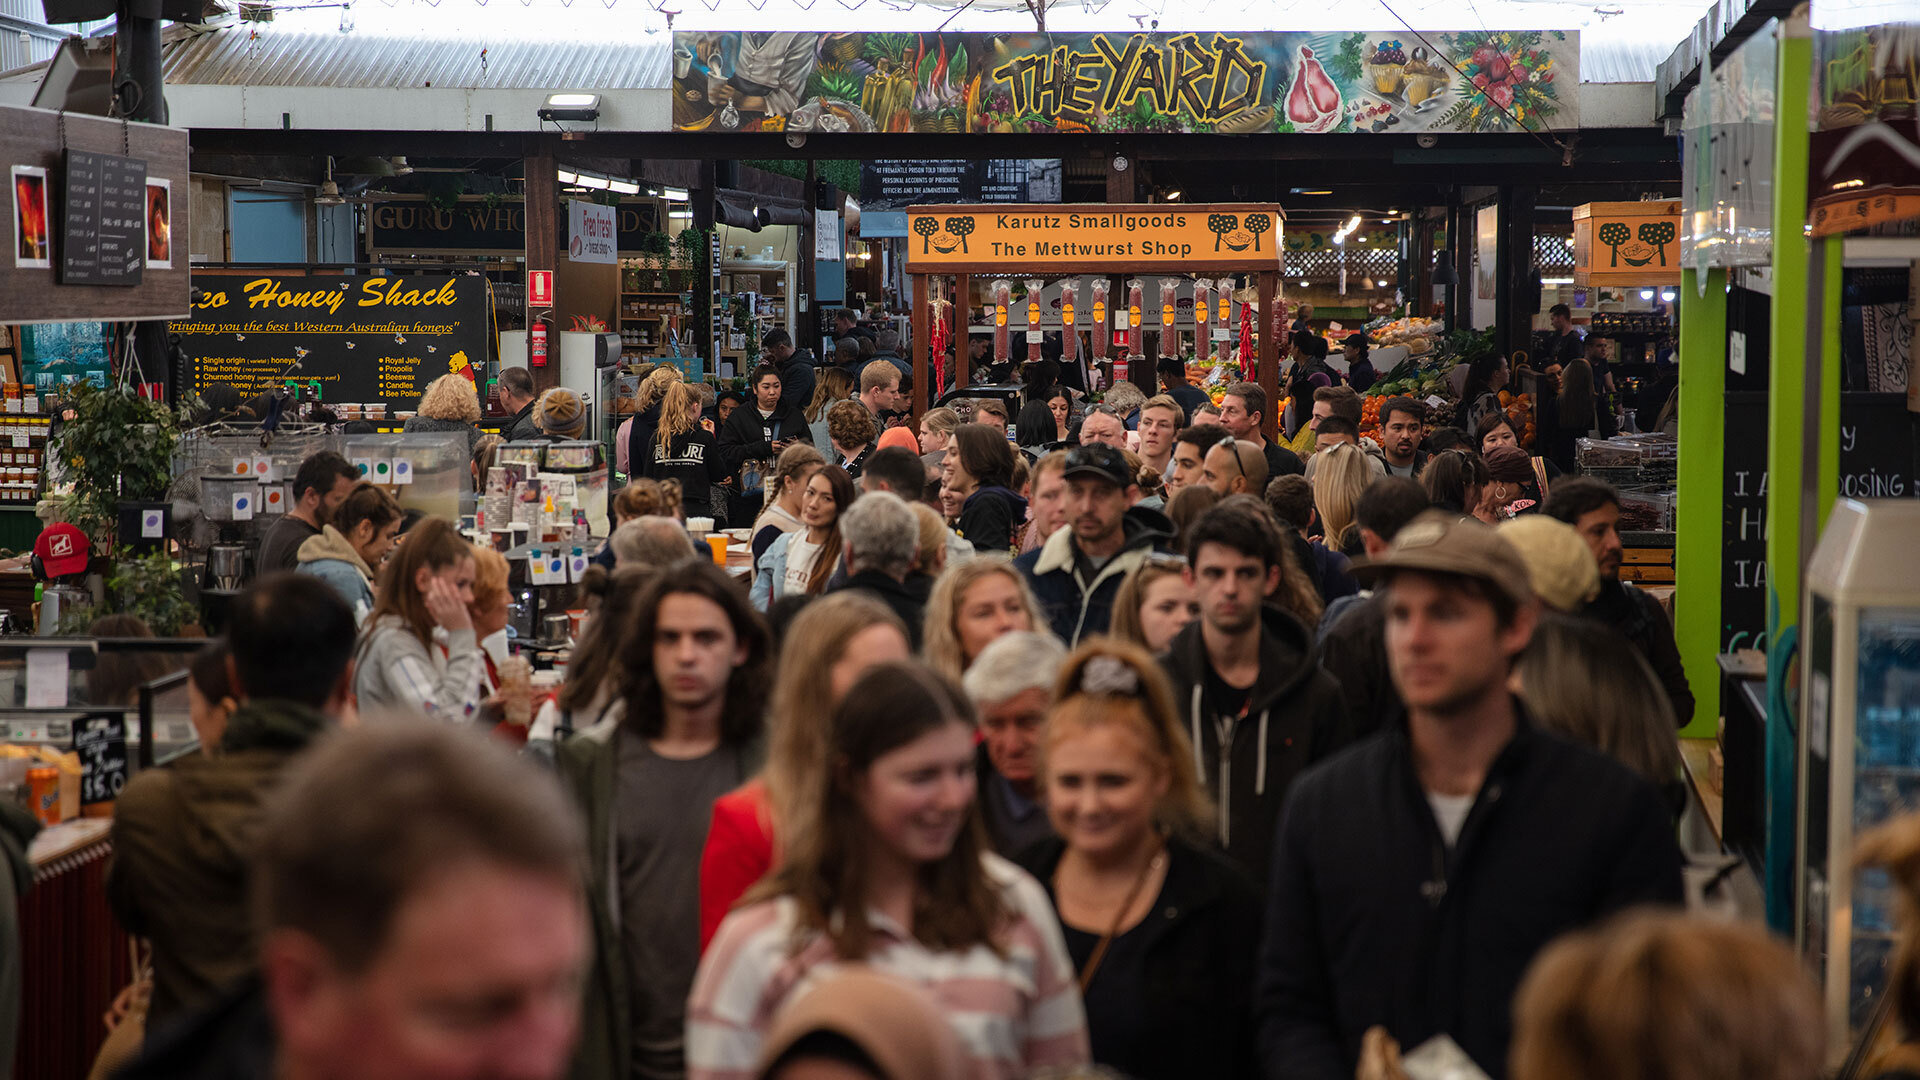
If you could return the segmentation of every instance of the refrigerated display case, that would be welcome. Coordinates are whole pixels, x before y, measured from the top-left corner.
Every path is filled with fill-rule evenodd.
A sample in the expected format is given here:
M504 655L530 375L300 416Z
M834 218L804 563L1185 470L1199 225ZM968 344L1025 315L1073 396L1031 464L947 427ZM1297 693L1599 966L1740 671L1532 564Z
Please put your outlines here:
M1798 835L1796 868L1796 943L1821 983L1829 1046L1843 1054L1872 1016L1885 987L1887 966L1896 945L1893 888L1884 870L1854 870L1854 836L1899 814L1920 809L1920 565L1911 558L1912 543L1920 534L1920 499L1842 500L1837 502L1807 569L1799 711L1800 805L1806 808Z

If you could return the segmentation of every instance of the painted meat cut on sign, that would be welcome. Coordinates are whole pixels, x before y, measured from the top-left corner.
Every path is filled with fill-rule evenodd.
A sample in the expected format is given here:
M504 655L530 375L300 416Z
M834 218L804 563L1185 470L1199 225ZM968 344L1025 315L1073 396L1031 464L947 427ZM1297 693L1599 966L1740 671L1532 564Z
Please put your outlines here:
M1388 32L1123 34L799 33L698 31L675 33L674 123L677 130L972 133L1367 133L1536 131L1579 127L1579 41L1576 32L1526 31L1432 33L1410 41Z

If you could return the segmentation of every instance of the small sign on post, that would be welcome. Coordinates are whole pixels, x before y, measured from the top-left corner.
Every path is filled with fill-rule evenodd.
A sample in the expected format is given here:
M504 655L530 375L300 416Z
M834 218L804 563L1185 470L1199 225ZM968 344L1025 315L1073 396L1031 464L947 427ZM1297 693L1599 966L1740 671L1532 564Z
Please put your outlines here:
M528 304L530 308L548 308L553 306L553 270L529 270L528 275Z

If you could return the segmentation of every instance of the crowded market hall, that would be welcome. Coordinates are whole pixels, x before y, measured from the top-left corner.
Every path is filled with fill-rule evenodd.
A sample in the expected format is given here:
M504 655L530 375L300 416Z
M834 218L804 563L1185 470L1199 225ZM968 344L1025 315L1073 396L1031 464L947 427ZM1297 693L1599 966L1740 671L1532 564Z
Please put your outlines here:
M0 1080L1920 1080L1920 104L1920 14L1884 0L1328 0L700 0L0 0L0 438Z

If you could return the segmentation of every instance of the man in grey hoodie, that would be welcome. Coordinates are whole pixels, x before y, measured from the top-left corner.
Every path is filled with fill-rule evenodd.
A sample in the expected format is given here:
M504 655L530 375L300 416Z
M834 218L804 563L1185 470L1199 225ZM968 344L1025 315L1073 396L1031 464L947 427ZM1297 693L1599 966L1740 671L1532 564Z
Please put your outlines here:
M1275 834L1288 787L1297 776L1350 741L1339 686L1313 662L1311 635L1294 617L1264 602L1287 571L1281 532L1254 498L1237 495L1202 514L1187 532L1188 583L1195 588L1201 615L1175 638L1162 660L1188 727L1194 764L1216 805L1218 837L1224 851L1261 884L1266 884Z

